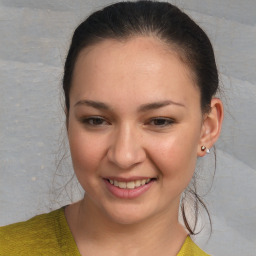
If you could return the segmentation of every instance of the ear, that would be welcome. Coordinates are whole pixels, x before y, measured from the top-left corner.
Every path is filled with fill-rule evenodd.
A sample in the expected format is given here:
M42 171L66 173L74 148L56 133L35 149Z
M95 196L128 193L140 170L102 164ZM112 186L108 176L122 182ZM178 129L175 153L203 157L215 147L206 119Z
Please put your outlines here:
M214 145L220 135L223 119L224 112L223 109L223 105L220 99L216 98L211 99L211 108L210 112L204 115L200 138L198 146L197 155L203 157L206 153L206 151L201 149L202 145L209 149Z

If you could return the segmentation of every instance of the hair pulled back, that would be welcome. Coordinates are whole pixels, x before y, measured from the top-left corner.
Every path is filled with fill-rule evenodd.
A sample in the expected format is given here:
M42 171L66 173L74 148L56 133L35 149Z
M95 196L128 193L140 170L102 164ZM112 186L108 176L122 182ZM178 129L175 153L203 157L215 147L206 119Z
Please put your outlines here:
M66 112L68 116L70 104L69 99L70 90L72 85L72 77L75 64L79 53L85 48L93 45L107 39L125 40L137 36L149 36L157 38L176 50L183 62L191 69L196 85L199 89L201 102L201 109L203 113L209 111L211 100L217 91L219 83L218 74L213 49L209 39L205 33L190 17L175 6L166 2L144 1L128 1L113 4L93 13L83 22L77 27L73 35L72 41L69 49L64 68L63 87L65 98ZM183 220L190 234L195 234L195 230L198 217L198 205L201 204L205 209L211 221L207 208L196 192L196 186L188 191L193 197L195 202L195 218L193 228L189 222L186 216L184 204L184 200L181 201L181 209Z

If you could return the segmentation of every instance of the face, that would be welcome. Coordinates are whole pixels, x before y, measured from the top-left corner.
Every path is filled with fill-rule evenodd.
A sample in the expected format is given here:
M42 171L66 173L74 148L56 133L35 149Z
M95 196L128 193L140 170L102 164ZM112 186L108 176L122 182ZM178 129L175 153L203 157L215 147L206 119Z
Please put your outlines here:
M180 195L187 186L194 172L198 151L202 127L202 115L200 107L200 93L193 81L191 71L179 58L177 54L155 39L148 37L138 37L122 42L107 40L85 49L80 53L75 66L70 96L70 106L68 124L68 134L74 170L80 183L86 192L84 201L90 209L94 209L104 216L118 223L137 223L148 218L160 217L164 218L177 217Z

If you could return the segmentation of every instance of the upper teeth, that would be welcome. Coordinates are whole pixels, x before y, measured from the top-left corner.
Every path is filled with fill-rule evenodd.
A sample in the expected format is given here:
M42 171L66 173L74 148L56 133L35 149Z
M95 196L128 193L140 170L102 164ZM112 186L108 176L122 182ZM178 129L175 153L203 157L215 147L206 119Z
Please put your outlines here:
M109 182L113 185L120 188L124 189L128 188L126 189L133 189L141 186L144 185L150 181L151 180L150 178L148 179L138 180L126 182L116 181L118 180L113 180L109 179Z

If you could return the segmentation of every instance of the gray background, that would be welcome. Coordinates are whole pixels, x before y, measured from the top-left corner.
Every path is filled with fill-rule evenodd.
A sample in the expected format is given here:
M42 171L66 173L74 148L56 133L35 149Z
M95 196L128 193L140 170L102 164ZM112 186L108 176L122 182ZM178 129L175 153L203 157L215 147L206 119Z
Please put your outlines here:
M73 174L67 151L64 161L59 162L66 150L65 133L60 90L63 65L73 30L84 17L98 8L112 2L100 0L93 1L85 0L53 0L0 0L0 225L25 220L33 216L56 208L80 197L74 181L64 186ZM256 249L256 83L256 0L184 0L182 1L169 1L175 3L193 17L209 34L215 49L224 94L222 96L226 106L224 125L222 135L217 145L217 170L212 188L206 199L213 220L213 235L208 239L208 225L197 238L197 242L209 253L221 256L256 255ZM205 173L212 172L211 155L201 161L203 168L201 183L205 186ZM74 187L74 193L67 193Z

